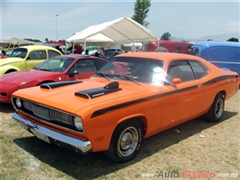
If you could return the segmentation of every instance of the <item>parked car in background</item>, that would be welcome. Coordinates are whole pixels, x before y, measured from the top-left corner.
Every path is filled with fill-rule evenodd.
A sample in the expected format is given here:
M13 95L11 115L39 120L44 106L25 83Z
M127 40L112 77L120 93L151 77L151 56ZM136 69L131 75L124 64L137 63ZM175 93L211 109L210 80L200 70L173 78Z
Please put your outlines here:
M12 72L21 70L30 69L41 63L47 59L58 55L62 55L62 53L56 49L55 48L42 45L27 45L29 46L25 46L18 48L14 49L9 58L3 59L0 62L0 75L6 74Z
M239 77L236 72L226 71L222 70L200 57L178 53L142 52L135 53L125 53L115 56L90 78L80 81L71 81L41 84L40 86L18 90L12 94L12 102L16 111L12 116L14 120L22 125L26 129L40 139L48 143L53 144L74 150L83 154L94 152L104 152L107 157L114 162L121 163L129 161L136 157L142 144L142 140L155 134L200 116L204 115L207 121L216 122L221 121L224 111L224 102L233 96L238 92L239 82Z
M98 50L98 49L102 48L99 46L86 46L86 47L82 53L83 54L87 53L86 52L87 49L89 55L95 56L95 55Z
M100 58L88 56L80 55L76 55L74 54L72 55L55 56L45 61L32 69L19 71L3 75L0 79L0 102L11 103L11 97L12 93L19 89L26 88L39 85L45 83L50 82L54 82L72 80L77 80L81 79L88 78L107 62L106 60Z
M66 46L65 45L57 44L45 44L43 45L49 46L55 48L61 52L63 54L67 54L66 51Z
M144 42L142 47L142 51L147 52L152 52L160 46L162 46L168 50L168 52L172 52L185 53L188 51L188 47L190 47L194 44L193 43L187 42L174 41L166 40L159 40L161 41L145 42Z
M122 49L116 48L105 48L103 52L103 54L102 58L110 60L108 59L110 59L117 54L121 54L124 53Z
M205 42L199 42L195 43L192 47L193 51L196 55L205 59L212 63L220 68L223 68L238 72L239 76L240 74L240 43L236 42L219 42L211 41L207 41Z
M86 46L86 47L83 52L86 50L90 51L95 50L97 50L102 47L98 46Z
M14 48L12 49L10 49L6 50L6 55L7 57L11 57L12 51L13 53Z

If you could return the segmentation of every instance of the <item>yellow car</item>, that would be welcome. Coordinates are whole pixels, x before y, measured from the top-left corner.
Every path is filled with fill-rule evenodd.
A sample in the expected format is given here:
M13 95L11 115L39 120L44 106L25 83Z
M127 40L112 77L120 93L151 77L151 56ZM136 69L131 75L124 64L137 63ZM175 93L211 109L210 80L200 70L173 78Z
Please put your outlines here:
M21 70L30 69L45 61L45 60L58 55L62 55L62 53L56 49L52 47L41 45L27 45L29 46L25 46L18 48L14 49L10 57L3 59L0 60L0 75L4 75L4 74L12 72Z

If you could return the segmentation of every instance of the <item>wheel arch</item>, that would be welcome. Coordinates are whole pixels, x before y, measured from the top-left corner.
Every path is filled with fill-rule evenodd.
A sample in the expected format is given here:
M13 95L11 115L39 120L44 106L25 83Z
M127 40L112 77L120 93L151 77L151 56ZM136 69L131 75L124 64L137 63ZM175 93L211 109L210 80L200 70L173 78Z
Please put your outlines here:
M115 128L113 132L114 132L119 125L125 122L130 121L138 121L142 127L143 131L143 136L144 136L147 130L147 120L145 116L143 115L134 115L136 116L127 117L120 120Z
M7 74L13 72L19 71L20 70L13 69L9 69L3 74Z
M215 97L219 94L222 94L224 97L224 101L226 97L226 95L227 95L225 90L222 90L218 92Z

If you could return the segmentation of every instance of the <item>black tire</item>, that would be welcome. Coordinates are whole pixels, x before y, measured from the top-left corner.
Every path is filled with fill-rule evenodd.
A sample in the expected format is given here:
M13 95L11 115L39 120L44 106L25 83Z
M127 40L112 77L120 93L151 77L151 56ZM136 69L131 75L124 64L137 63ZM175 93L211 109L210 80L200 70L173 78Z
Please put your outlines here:
M214 101L206 115L206 120L210 121L211 122L219 122L221 119L224 112L224 109L225 103L223 94L220 93L215 97Z
M108 150L109 151L104 152L105 156L112 161L118 163L122 163L127 162L135 158L138 153L140 149L143 138L143 129L141 125L138 121L134 120L130 120L120 124L115 130L112 137L110 146Z

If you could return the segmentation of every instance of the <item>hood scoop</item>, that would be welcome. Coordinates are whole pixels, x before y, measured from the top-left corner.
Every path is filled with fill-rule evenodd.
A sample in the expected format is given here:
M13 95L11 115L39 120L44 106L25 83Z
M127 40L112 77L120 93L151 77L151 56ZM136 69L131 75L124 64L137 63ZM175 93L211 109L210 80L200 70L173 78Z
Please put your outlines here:
M78 83L82 83L82 81L60 81L62 82L57 82L45 83L40 85L40 88L48 89L52 89L64 86Z
M111 93L122 90L123 89L119 88L119 83L115 81L113 82L112 82L108 84L102 88L95 88L81 91L75 92L75 95L78 96L85 98L91 99L99 96L106 95L110 93Z

